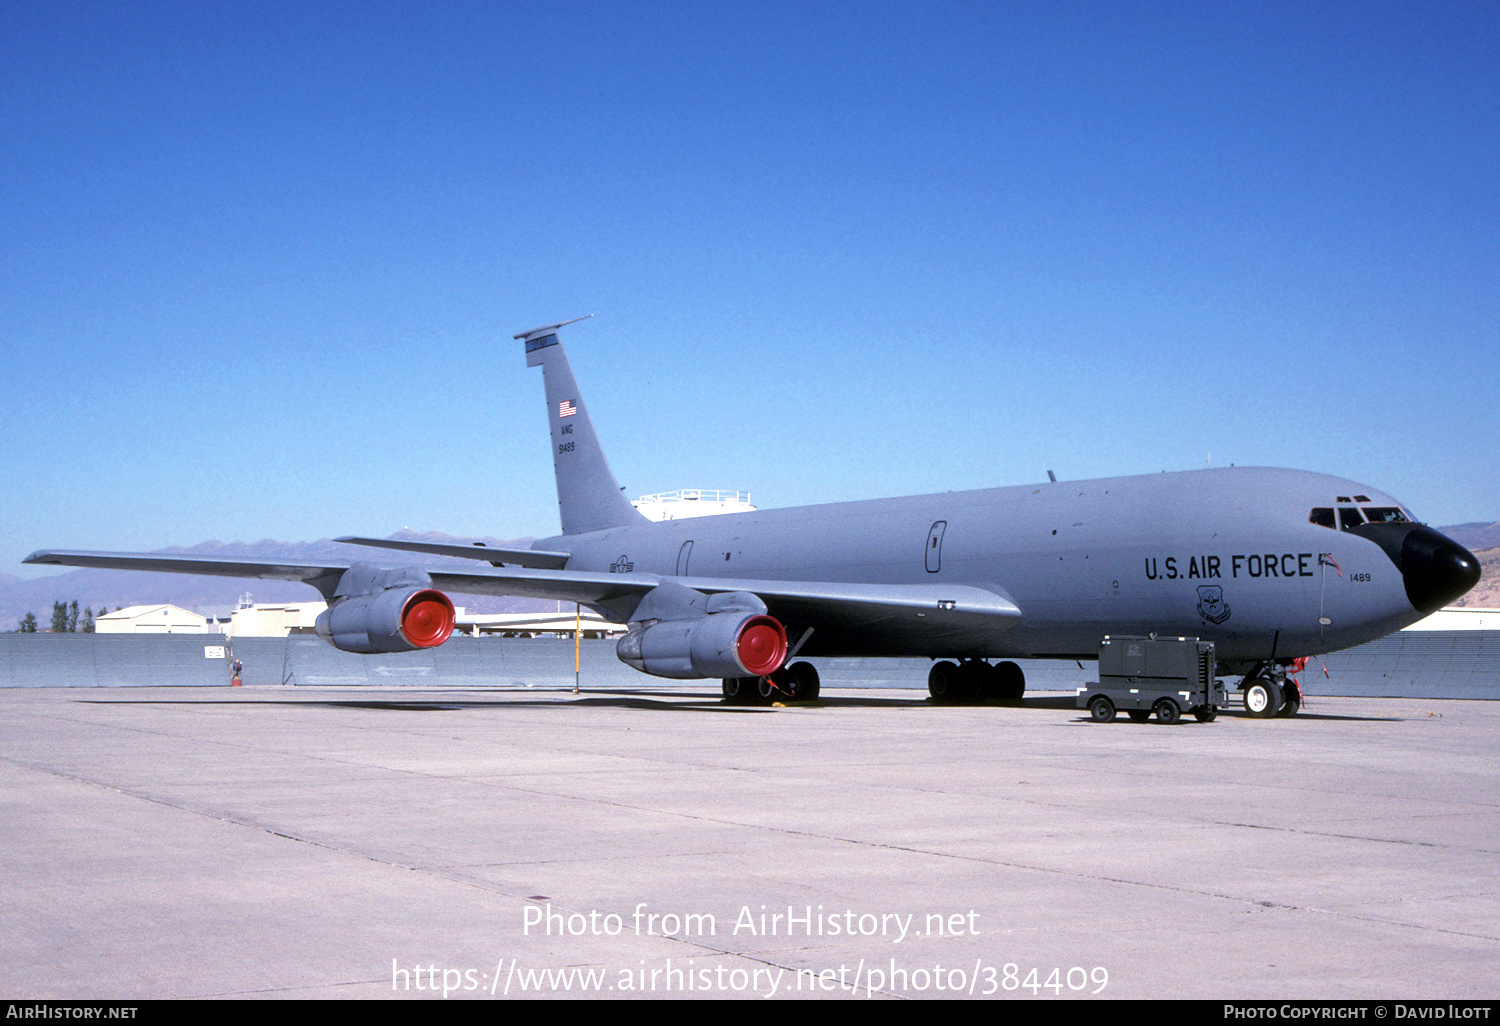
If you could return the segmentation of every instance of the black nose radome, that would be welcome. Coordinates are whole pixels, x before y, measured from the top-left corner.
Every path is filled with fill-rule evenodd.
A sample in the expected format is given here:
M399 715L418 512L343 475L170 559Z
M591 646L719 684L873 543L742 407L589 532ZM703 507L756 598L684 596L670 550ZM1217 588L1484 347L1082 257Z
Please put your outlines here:
M1431 613L1466 593L1479 582L1481 575L1480 563L1471 552L1431 528L1418 526L1408 533L1402 543L1400 567L1408 597L1414 608L1424 613Z
M1412 523L1371 523L1354 528L1352 533L1378 544L1401 573L1408 599L1415 609L1425 614L1433 612L1467 592L1481 579L1480 563L1469 551L1432 528Z

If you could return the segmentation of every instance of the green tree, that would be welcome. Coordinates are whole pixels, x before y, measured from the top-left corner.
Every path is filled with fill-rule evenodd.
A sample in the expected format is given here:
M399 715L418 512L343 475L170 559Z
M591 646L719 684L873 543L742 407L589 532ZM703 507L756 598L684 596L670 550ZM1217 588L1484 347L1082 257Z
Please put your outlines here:
M69 607L67 623L67 632L77 632L79 617L79 604L77 600L74 600Z
M83 618L80 622L79 627L79 631L83 633L95 633L95 626L94 615L91 607L85 607Z
M68 612L66 604L60 601L54 601L51 619L51 632L56 633L65 633L68 628Z
M20 622L19 630L24 633L36 633L38 629L38 622L33 612L28 612Z

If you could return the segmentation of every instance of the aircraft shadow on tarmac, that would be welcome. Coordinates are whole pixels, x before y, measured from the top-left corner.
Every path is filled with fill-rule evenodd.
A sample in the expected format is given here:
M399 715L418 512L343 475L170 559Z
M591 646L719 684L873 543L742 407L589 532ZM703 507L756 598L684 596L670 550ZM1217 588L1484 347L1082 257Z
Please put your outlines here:
M589 692L573 697L570 689L536 690L537 698L508 699L517 692L507 688L501 701L363 700L281 700L259 699L231 701L233 705L302 706L419 712L518 707L551 707L623 708L656 711L748 713L772 713L781 708L900 708L931 707L935 709L964 708L1028 708L1076 711L1076 699L1070 695L1028 698L1020 702L999 700L981 701L961 706L935 703L928 699L837 696L794 705L752 706L729 704L717 695L686 696L679 690L653 692L640 690ZM108 705L224 705L229 703L212 699L152 700L111 699L79 699L82 703ZM1337 715L1310 711L1304 706L1297 716L1298 720L1366 722L1401 722L1405 717ZM1241 710L1221 710L1221 715L1251 719ZM1090 721L1087 712L1080 712L1079 721Z

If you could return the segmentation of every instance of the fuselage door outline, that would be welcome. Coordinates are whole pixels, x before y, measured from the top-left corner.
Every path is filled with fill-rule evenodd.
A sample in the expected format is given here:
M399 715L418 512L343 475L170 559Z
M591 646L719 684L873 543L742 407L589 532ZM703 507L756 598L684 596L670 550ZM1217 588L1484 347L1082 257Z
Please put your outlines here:
M943 537L947 526L946 521L937 521L932 524L926 541L925 552L926 570L930 573L940 572L941 549Z

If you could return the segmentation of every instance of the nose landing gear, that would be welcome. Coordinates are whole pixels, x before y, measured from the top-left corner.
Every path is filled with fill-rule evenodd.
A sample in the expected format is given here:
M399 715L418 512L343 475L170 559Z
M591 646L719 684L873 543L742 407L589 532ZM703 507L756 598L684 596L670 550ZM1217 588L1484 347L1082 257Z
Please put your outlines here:
M1243 694L1246 712L1252 718L1290 717L1298 712L1302 703L1302 693L1296 680L1288 676L1286 667L1279 665L1268 666L1261 662L1241 681L1240 688Z

